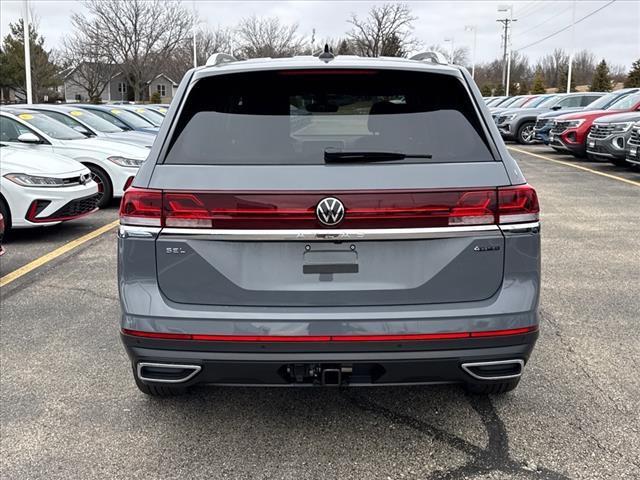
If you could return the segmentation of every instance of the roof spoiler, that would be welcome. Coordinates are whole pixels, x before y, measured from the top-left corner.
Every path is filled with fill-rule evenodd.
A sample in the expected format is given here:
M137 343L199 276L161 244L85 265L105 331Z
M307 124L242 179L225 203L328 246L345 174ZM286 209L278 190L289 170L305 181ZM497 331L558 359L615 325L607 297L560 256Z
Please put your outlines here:
M439 52L435 51L427 51L415 55L409 58L410 60L419 61L428 61L435 64L448 65L449 63L444 55Z
M224 64L238 61L233 55L226 53L219 52L221 53L215 53L210 56L206 62L206 66L218 66Z

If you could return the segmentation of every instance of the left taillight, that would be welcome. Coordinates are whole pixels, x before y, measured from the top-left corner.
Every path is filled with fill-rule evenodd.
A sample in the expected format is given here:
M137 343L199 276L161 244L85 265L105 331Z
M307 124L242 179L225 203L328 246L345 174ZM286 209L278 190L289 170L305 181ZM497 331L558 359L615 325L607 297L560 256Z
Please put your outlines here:
M119 216L121 225L132 225L162 227L162 191L158 190L130 187L125 191L121 202Z

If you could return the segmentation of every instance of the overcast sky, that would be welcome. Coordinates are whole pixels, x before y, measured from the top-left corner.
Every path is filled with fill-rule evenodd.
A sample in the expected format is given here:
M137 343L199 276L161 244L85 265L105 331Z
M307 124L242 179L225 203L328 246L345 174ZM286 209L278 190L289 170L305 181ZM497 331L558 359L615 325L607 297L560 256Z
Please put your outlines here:
M312 29L316 29L316 38L340 37L350 28L346 21L350 14L365 15L370 6L384 2L354 1L296 1L286 2L258 1L250 2L232 1L187 0L183 3L190 8L194 6L201 18L212 27L219 25L234 26L244 16L276 16L284 22L298 22L300 34L310 37ZM495 21L506 14L497 12L498 5L506 3L497 1L410 1L409 5L417 18L414 35L426 46L437 43L444 44L444 38L453 37L456 46L473 46L473 35L464 31L464 25L477 25L477 58L479 62L492 60L500 55L500 24ZM628 68L632 62L640 57L640 0L617 0L575 26L575 44L577 49L585 48L593 51L598 58L606 58L610 63L623 65ZM572 17L572 1L512 1L516 21L513 36L513 48L524 47L570 25ZM81 12L85 10L80 1L49 0L30 0L31 9L38 18L41 34L45 36L47 48L57 47L70 29L70 14L75 11ZM524 53L533 61L556 47L571 48L571 27L560 34L524 49ZM7 33L8 24L17 20L21 16L23 0L1 0L0 5L0 27L3 38ZM593 1L577 0L575 12L578 20L608 3L608 0Z

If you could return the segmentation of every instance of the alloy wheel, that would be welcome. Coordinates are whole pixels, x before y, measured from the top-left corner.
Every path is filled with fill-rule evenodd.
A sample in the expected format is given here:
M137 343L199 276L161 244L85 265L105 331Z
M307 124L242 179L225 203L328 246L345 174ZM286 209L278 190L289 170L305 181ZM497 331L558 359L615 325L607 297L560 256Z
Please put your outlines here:
M521 138L525 144L530 144L534 142L535 137L534 126L532 125L528 125L523 128L521 134Z

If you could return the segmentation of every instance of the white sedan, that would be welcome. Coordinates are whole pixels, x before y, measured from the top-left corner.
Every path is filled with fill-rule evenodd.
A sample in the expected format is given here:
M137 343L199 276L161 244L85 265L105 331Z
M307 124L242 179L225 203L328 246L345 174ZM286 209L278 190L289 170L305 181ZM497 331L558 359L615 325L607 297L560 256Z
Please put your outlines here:
M107 205L114 197L121 197L126 186L148 155L149 149L142 147L96 138L89 138L42 113L13 108L0 111L0 143L24 148L33 151L58 154L74 159L88 167L101 192L100 207Z
M87 110L80 109L76 107L68 105L50 104L42 104L40 105L29 105L27 110L32 110L43 113L51 118L60 122L86 136L91 137L98 137L104 139L151 148L156 135L147 132L125 131L121 128Z
M98 186L92 179L89 168L71 159L56 154L45 154L0 144L0 213L4 219L6 232L12 228L23 228L53 225L89 214L96 210L99 199Z

